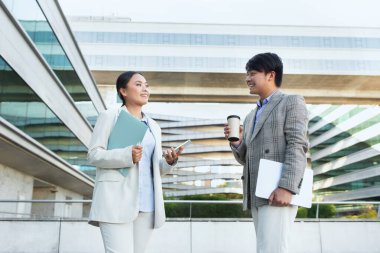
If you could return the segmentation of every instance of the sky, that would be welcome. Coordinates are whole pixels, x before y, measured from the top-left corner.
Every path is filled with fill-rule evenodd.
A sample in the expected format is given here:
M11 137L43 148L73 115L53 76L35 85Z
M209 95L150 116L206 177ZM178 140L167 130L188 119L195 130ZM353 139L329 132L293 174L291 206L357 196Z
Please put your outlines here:
M58 0L67 16L73 16L83 15L90 16L113 16L130 17L132 21L147 22L213 23L222 24L245 24L268 25L297 25L320 26L375 27L380 28L380 20L379 15L380 1L374 0L261 0L78 0Z

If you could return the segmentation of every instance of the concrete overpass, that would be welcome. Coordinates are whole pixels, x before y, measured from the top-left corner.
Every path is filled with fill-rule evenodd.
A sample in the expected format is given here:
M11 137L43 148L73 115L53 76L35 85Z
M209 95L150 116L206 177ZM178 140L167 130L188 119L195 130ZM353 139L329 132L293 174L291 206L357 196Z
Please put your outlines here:
M217 102L240 103L250 103L256 100L248 92L245 82L245 73L206 73L164 72L142 72L150 84L152 89L151 101L162 102ZM296 93L304 96L308 104L371 104L378 105L380 96L380 76L364 75L324 75L302 74L285 74L283 79L282 90L286 93ZM92 71L93 75L100 90L114 90L115 79L122 71Z

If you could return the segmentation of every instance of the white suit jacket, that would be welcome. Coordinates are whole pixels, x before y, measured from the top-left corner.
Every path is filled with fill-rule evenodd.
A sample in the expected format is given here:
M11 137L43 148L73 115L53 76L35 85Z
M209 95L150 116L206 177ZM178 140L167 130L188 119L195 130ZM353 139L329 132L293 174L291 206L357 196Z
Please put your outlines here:
M98 227L99 222L118 223L126 223L131 222L137 218L139 210L139 199L138 195L139 189L139 175L138 166L132 163L132 146L119 149L107 150L108 139L119 113L122 108L108 110L100 113L92 135L88 153L88 160L90 164L97 167L96 172L95 185L93 193L93 198L89 218L89 223ZM158 124L148 116L148 123L156 142L152 160L153 170L154 199L155 207L155 217L154 228L160 228L165 222L165 214L164 203L162 194L161 175L169 172L173 169L162 156L161 137L161 130ZM124 177L116 168L123 168L130 167L128 174Z

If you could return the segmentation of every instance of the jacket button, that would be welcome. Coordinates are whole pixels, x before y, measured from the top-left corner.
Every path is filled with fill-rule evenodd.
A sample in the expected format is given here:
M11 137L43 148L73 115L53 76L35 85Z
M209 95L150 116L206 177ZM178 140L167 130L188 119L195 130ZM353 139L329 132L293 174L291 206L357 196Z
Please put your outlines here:
M269 153L270 151L271 150L267 149L266 148L265 153Z
M244 176L241 176L241 180L244 180Z

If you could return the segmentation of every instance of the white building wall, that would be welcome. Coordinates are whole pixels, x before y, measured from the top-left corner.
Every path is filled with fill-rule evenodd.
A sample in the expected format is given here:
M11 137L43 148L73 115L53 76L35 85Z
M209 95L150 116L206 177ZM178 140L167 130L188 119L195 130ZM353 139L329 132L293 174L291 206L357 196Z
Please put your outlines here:
M7 166L0 164L0 199L5 200L28 200L32 199L33 187L33 177L27 175ZM29 216L31 211L31 203L23 203L0 203L0 217L22 217Z
M52 202L50 203L33 203L32 212L35 217L50 218L54 217L58 218L83 218L83 203L56 203ZM35 187L33 193L33 199L44 200L58 201L77 200L83 200L83 196L63 188L53 185L49 185L51 186Z
M81 218L83 213L83 204L81 203L58 203L56 204L55 205L54 216L63 217L77 218ZM55 200L83 200L83 196L74 192L64 189L60 187L57 187L56 197Z
M243 253L255 253L256 244L253 221L238 221L216 222L212 221L174 222L167 222L164 227L155 230L147 249L147 253ZM100 229L90 225L85 221L18 221L0 220L0 253L17 252L63 252L67 253L86 252L104 252ZM296 222L290 241L289 253L378 253L380 246L378 238L380 227L378 221L334 221L306 222Z
M96 19L87 17L73 17L69 19L74 33L89 32L98 34L92 37L92 41L82 41L81 36L76 35L82 51L92 70L115 70L136 69L144 71L182 71L236 73L243 73L245 64L249 58L258 53L267 52L275 52L281 56L284 62L284 74L322 74L377 75L378 71L380 52L378 46L373 47L380 35L380 29L376 28L341 27L281 26L247 25L206 24L132 22L122 19L105 17ZM135 43L120 43L109 37L110 33L117 33L122 37L126 33L149 34L160 39L141 44L137 38ZM236 43L234 35L238 41L240 36L259 36L254 44ZM224 42L213 43L212 39L207 39L207 35L228 36ZM190 36L185 42L174 42L170 37L184 34ZM279 38L281 42L273 42L272 38ZM163 40L163 36L167 36L167 41Z
M119 32L124 32L128 31L133 32L141 32L145 33L149 32L160 33L170 33L174 30L180 33L205 34L218 34L237 35L235 34L248 35L252 34L261 35L274 34L278 35L293 36L301 34L307 36L335 36L340 37L351 36L376 38L380 36L380 30L377 28L351 27L296 26L266 25L250 25L228 24L194 24L190 23L140 22L129 22L125 20L112 17L96 18L89 19L89 17L68 17L70 23L74 31L96 31ZM91 23L96 25L90 25Z

